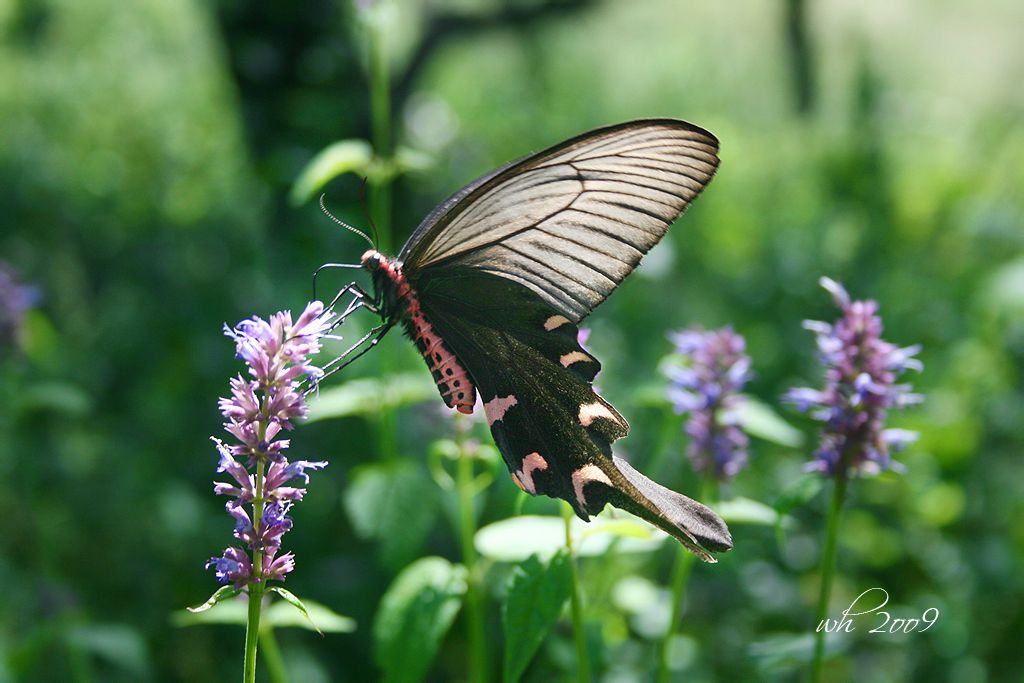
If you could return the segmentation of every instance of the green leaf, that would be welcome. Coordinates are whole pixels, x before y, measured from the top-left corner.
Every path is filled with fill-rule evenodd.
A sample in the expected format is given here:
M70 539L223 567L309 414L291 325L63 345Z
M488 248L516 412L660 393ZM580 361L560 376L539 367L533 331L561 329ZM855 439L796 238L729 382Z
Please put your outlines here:
M780 515L784 515L806 504L816 496L823 486L823 478L819 472L806 473L784 491L775 501L773 507Z
M711 506L728 524L745 524L774 526L783 518L774 508L754 500L742 497L738 497L722 501Z
M521 515L488 525L477 531L474 543L481 555L498 562L521 562L535 554L542 559L551 558L565 546L565 522L560 516ZM572 532L577 541L576 552L578 556L597 556L607 552L612 543L616 543L616 551L622 553L651 552L661 547L668 535L642 520L618 510L615 518L603 513L588 523L576 518L571 519Z
M247 607L248 603L246 598L240 597L238 599L219 602L214 609L210 609L198 612L189 608L172 613L171 620L173 625L177 627L186 627L198 625L217 624L230 624L245 625L247 621Z
M332 179L342 174L350 172L365 176L369 174L373 155L372 147L368 142L358 139L349 139L333 143L314 156L299 175L291 190L290 200L293 205L299 205L307 201Z
M236 597L241 592L236 588L229 585L224 585L212 594L208 600L201 605L187 608L189 612L196 613L207 611L220 602L226 600Z
M572 590L571 560L564 550L555 554L546 565L534 555L519 565L510 578L507 597L502 612L505 636L504 679L507 683L518 681L547 635L557 621Z
M416 556L435 523L438 510L438 489L427 473L416 463L406 460L396 462L366 465L353 469L352 482L343 495L343 504L359 538L378 541L381 560L390 567L402 566Z
M263 625L270 626L275 628L292 627L316 631L320 633L349 633L356 630L356 624L355 620L334 611L323 604L308 599L303 602L305 609L302 613L295 610L290 602L277 601L266 610L261 621ZM272 590L284 596L280 587L273 587Z
M300 612L317 633L323 635L319 628L311 617L306 607L300 599L291 592L284 588L279 586L272 586L269 590L278 594L290 605Z
M351 416L373 416L385 409L394 409L423 402L436 396L436 387L431 380L428 373L418 372L392 375L383 378L362 378L349 381L339 386L328 389L321 389L318 395L311 400L308 421Z
M802 432L788 423L769 406L763 402L746 395L732 413L733 417L744 431L753 436L784 446L795 448L802 446L805 437Z
M374 630L377 662L383 671L383 680L387 683L404 683L422 680L428 671L442 640L452 624L461 606L462 597L466 590L466 570L460 565L454 565L441 557L428 557L416 561L398 575L383 597L376 615Z

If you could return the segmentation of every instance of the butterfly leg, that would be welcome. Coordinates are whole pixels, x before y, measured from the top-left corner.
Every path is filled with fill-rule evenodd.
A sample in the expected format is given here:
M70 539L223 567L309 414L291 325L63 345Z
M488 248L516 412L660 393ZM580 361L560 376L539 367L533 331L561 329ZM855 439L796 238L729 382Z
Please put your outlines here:
M372 312L379 313L379 303L374 297L369 294L356 282L352 282L342 288L325 308L330 309L337 305L340 300L347 294L353 294L353 301L349 303L341 317L345 317L358 308L365 307Z
M393 327L394 323L386 322L373 328L342 354L324 366L324 374L315 381L307 391L314 390L321 381L346 367L376 346L389 330ZM357 353L350 355L361 346L365 346ZM365 343L370 340L369 344Z

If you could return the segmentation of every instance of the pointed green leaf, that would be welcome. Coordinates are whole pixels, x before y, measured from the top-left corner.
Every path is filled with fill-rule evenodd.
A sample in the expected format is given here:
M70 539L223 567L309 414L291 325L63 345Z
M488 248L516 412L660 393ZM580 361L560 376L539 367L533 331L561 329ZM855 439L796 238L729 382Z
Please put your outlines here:
M420 465L407 460L397 462L365 465L354 469L351 482L343 497L343 504L359 538L378 541L381 560L390 567L401 566L416 556L434 525L439 507L437 487Z
M563 549L554 555L546 565L534 555L519 565L510 578L507 597L502 612L505 636L504 679L507 683L518 681L547 635L558 619L572 589L570 559Z
M351 618L338 613L320 603L308 599L301 602L306 607L304 612L296 611L290 602L277 601L266 609L261 623L277 628L288 627L301 628L307 630L314 630L321 633L349 633L356 630L356 622ZM280 593L276 588L270 589Z
M369 168L373 158L372 146L367 142L359 139L351 139L336 142L323 149L313 157L300 174L293 186L290 195L290 200L293 205L298 205L307 201L318 192L331 180L339 175L350 172L366 176L369 172Z
M745 395L743 400L732 412L730 417L736 420L739 426L750 435L787 447L798 448L803 444L804 436L802 432L788 423L769 406L762 402L749 396Z
M415 372L403 374L391 375L385 378L362 378L349 381L337 387L323 388L310 402L308 422L325 419L352 416L374 416L384 409L394 409L423 402L436 396L436 387L432 382L428 373Z
M224 585L212 594L208 600L201 605L187 608L189 612L198 613L207 611L220 602L237 596L240 592L237 588L229 585Z
M383 672L383 680L387 683L402 683L420 681L426 675L442 641L458 613L466 587L466 571L461 565L454 565L441 557L428 557L415 561L398 575L383 597L377 612L374 627L377 661Z
M323 636L322 632L313 620L307 608L299 598L291 592L280 586L272 586L269 590L279 595L290 605L300 612L317 633Z

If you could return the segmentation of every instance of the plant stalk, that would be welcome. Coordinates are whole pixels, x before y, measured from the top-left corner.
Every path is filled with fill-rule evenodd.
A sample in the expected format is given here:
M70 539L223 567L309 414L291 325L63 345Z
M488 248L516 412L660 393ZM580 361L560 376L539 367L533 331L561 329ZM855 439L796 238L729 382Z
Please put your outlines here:
M591 679L585 626L575 553L571 530L571 523L574 513L568 503L563 503L562 509L565 522L565 543L569 554L572 590L571 595L571 610L577 659L577 670L579 683L589 683Z
M289 683L289 678L274 630L270 625L265 625L261 628L260 637L261 655L270 679L274 683Z
M243 683L255 683L257 645L259 639L262 599L265 586L262 578L263 570L263 552L262 548L255 548L253 554L253 574L254 580L248 587L249 598L244 660ZM260 526L264 504L263 495L264 474L266 465L264 460L260 459L257 464L255 478L255 494L253 502L253 528L258 532ZM266 429L262 426L261 431Z
M658 672L656 679L657 683L668 683L670 676L670 647L672 639L678 628L687 585L696 556L680 544L677 549L670 582L671 590L671 609L670 618L664 635L659 645ZM717 497L717 484L713 468L704 479L701 494L701 501L707 504L714 503L713 499Z
M815 683L820 682L823 669L826 632L823 623L827 617L836 565L838 534L841 513L847 490L848 478L844 468L840 468L836 475L832 498L827 521L825 544L822 559L820 591L817 612L817 623L819 627L815 634L815 645L812 663L811 680Z
M371 118L371 134L374 151L379 167L376 178L371 177L369 192L369 206L371 217L377 229L379 243L377 247L382 253L392 254L391 223L391 170L393 151L390 68L388 61L386 40L380 18L374 15L367 23L368 31L368 71L370 90Z
M487 657L485 623L479 583L477 554L474 543L476 528L476 516L474 508L474 482L473 471L474 459L466 452L464 436L459 426L456 426L459 454L457 465L456 487L458 495L459 531L463 563L467 571L466 613L467 621L467 640L469 645L468 680L473 683L484 683L487 679Z

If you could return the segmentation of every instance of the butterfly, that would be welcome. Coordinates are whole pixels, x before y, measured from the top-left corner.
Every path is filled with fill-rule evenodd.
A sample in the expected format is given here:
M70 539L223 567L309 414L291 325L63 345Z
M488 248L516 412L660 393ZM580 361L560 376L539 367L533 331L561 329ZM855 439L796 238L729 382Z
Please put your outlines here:
M374 343L395 325L401 325L423 355L447 407L472 414L478 392L490 430L515 484L528 493L562 499L585 521L609 504L635 514L669 533L703 560L714 561L708 551L719 552L733 547L726 523L708 507L652 481L611 450L611 444L628 433L627 420L591 387L601 363L578 342L578 325L633 270L713 177L718 165L718 141L710 132L681 120L649 118L596 129L506 165L468 184L432 211L417 228L394 259L372 249L362 255L361 264L372 276L373 292L369 295L354 283L346 288L383 319Z

